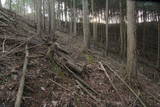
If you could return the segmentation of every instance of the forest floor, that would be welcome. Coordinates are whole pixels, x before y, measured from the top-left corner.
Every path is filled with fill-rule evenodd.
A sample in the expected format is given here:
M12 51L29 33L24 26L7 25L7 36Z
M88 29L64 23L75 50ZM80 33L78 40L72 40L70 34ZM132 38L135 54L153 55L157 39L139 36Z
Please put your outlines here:
M67 70L55 63L53 58L48 57L48 51L50 46L41 40L37 39L40 37L36 33L35 28L30 26L27 21L25 23L23 18L18 16L16 17L12 15L15 14L4 10L7 15L15 20L16 26L12 24L8 23L6 27L0 27L1 36L0 43L1 43L0 50L0 107L13 107L15 102L18 89L22 73L23 66L25 54L25 48L26 40L29 40L28 47L29 45L29 61L27 67L27 73L26 71L24 90L22 100L22 107L141 107L143 103L145 105L148 107L160 107L160 87L156 84L150 80L146 78L143 74L138 74L138 79L132 82L128 88L119 78L118 78L116 74L125 80L125 64L120 61L116 60L112 57L108 57L104 58L101 54L101 52L91 49L87 51L84 51L83 42L81 36L76 36L74 37L62 32L56 32L57 43L59 44L61 48L65 50L69 53L66 57L72 61L76 65L83 68L83 72L80 74L75 74L80 78L94 91L92 91L87 88L82 84L71 74ZM100 66L104 64L104 68Z

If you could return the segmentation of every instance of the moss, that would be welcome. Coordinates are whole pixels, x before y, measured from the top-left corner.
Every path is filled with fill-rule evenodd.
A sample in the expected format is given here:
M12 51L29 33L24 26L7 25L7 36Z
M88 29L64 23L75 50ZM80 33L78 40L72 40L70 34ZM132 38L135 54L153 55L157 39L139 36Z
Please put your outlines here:
M53 71L58 73L59 71L60 73L61 69L57 64L53 63Z
M62 77L60 78L65 78L65 74L62 70L57 64L52 61L51 66L51 71L52 71L58 75L56 76Z
M94 63L95 61L94 57L91 55L85 55L88 63Z

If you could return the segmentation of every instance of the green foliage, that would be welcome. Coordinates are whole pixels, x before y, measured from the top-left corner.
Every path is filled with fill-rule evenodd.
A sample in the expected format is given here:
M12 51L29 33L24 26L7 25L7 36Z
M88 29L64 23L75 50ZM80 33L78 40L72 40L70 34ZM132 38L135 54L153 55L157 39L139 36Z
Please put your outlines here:
M57 73L58 76L62 78L65 78L65 73L61 71Z
M86 58L88 63L94 63L95 61L94 57L91 55L85 55Z

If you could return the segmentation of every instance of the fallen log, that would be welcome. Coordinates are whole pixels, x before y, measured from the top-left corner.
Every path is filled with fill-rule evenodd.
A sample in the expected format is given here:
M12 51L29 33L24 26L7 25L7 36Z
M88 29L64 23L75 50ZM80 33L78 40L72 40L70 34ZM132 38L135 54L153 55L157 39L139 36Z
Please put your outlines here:
M91 87L83 80L75 73L65 65L62 63L60 63L54 56L54 62L63 69L66 69L69 73L70 74L77 80L87 88L93 92L94 94L98 95L98 93Z
M67 65L68 67L69 68L74 72L80 75L82 74L83 70L84 69L76 65L72 62L68 60L66 63L66 67Z
M56 42L54 43L50 42L52 43L49 43L50 47L49 46L50 52L58 52L56 51L63 53L67 55L69 55L69 52L68 52L60 46L60 44Z
M59 59L64 60L60 62L64 62L62 63L70 69L77 74L79 74L79 76L82 72L83 70L84 69L78 66L72 61L69 59L72 59L68 56L69 54L69 52L68 52L61 47L58 43L55 43L51 45L48 50L47 55L48 56L50 56L50 53L56 54L59 58L56 59L58 60ZM54 55L53 56L54 58Z
M25 75L27 70L28 60L29 53L28 50L28 45L26 45L25 52L26 50L25 54L26 53L24 62L23 66L22 77L21 78L19 87L16 99L15 103L15 107L20 107L22 98L23 92L25 81Z

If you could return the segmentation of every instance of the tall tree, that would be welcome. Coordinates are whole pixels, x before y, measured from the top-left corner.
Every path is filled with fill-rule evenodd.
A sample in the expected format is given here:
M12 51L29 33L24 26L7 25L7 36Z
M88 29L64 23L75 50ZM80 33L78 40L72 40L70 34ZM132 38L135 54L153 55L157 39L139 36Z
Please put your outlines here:
M70 17L70 21L69 26L70 24L69 28L70 26L70 35L74 34L73 33L73 18L74 20L73 13L73 7L72 2L71 0L69 4L70 8L70 13L69 11L70 15L69 13Z
M0 1L0 8L2 8L2 4L1 0Z
M127 69L128 75L127 75L129 80L130 80L132 75L132 77L136 77L137 72L136 69L137 60L136 55L136 23L135 8L135 1L131 0L127 0L127 21L128 19L127 28L127 37L128 35L127 40Z
M106 17L106 32L105 45L105 56L109 55L108 54L108 49L109 45L108 41L109 43L108 38L108 25L109 17L108 18L109 14L108 2L109 4L108 0L106 0L106 9L105 13Z
M68 4L67 0L65 0L64 10L65 18L65 26L64 24L65 28L65 31L67 31L67 21L68 23L67 16L67 10L68 12L67 6L67 2Z
M55 28L56 30L55 23L55 19L56 21L55 14L55 0L48 0L49 14L49 33L51 34L51 38L53 41L55 34Z
M78 35L77 34L77 26L76 13L76 2L77 1L73 0L73 12L74 16L73 14L74 19L73 17L74 21L74 36Z
M43 19L42 23L43 22L42 26L44 31L45 29L45 13L46 15L45 10L45 0L43 0L43 6L42 4L43 10L43 16L42 21Z
M145 8L144 7L143 14L143 42L142 40L143 44L142 47L143 45L143 50L142 48L143 52L145 52L146 46L145 48L146 38L146 24L147 20L146 16L147 18L147 13Z
M124 51L124 25L123 27L124 23L123 12L123 8L122 4L124 0L120 0L120 50L121 48L120 52L120 56L123 57L125 52Z
M9 8L11 11L12 7L12 0L9 0Z
M42 25L42 0L37 0L37 17L38 21L37 26L37 32L40 36L41 35Z
M158 52L157 63L157 67L160 68L160 17L159 15L158 22Z
M83 12L83 30L84 40L83 38L84 42L84 45L86 49L89 48L89 15L88 4L88 0L82 0Z
M96 27L96 23L98 22L93 22L93 36L94 46L95 48L97 37L97 32L95 31L97 31ZM94 6L95 8L94 4L94 0L91 0L91 5L93 20L95 17L95 15Z

